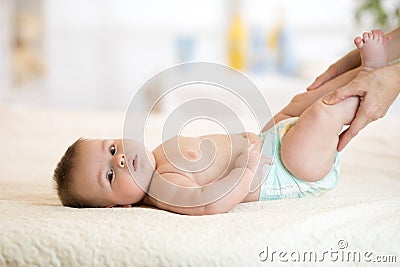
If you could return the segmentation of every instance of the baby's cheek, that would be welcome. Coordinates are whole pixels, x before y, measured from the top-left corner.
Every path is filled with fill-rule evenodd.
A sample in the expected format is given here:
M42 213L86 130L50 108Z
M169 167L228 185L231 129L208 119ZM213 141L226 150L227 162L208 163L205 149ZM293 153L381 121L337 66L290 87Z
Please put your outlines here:
M132 176L130 175L125 175L123 178L122 176L118 184L118 191L122 193L122 194L126 194L133 191L135 188L135 182Z
M143 192L143 191L139 185L135 181L133 177L131 177L131 181L130 181L129 185L126 186L127 190L131 195L132 193L136 195L138 194L142 194Z

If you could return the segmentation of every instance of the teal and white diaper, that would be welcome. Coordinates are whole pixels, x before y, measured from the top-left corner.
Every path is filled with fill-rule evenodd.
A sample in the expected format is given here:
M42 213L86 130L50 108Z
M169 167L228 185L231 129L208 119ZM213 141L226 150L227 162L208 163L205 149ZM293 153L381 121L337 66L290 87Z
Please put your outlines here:
M273 159L273 165L265 167L269 169L267 174L264 178L260 190L259 201L268 200L274 200L288 198L299 198L309 195L318 196L327 191L337 186L337 183L340 172L340 155L337 151L333 165L329 173L322 179L316 182L307 182L299 179L294 176L286 169L281 160L281 156L280 152L281 148L281 141L286 132L295 124L298 118L294 117L281 121L273 127L265 132L261 133L260 136L263 140L262 153L266 155L268 158ZM299 152L299 157L301 157L301 152Z

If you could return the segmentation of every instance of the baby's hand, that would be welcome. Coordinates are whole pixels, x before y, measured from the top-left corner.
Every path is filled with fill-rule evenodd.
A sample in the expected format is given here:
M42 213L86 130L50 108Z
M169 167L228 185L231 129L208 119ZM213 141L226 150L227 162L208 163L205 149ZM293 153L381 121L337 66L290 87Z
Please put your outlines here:
M254 149L256 144L252 143L247 150L240 154L235 163L235 168L247 168L251 170L252 172L256 173L258 169L260 169L262 166L267 164L272 165L272 161L258 151Z

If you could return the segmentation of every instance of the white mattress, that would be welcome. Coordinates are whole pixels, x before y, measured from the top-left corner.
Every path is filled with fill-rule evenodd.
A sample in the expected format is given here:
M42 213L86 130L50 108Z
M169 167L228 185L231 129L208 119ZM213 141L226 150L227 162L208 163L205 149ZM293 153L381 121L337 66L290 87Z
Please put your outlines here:
M362 131L343 153L342 174L337 188L318 198L308 197L301 199L248 203L239 205L227 214L195 217L180 215L145 207L104 209L73 209L60 206L51 179L53 169L68 145L80 136L115 138L122 136L123 112L91 111L73 111L44 108L29 108L6 106L0 108L0 204L0 266L38 265L42 266L83 265L188 266L249 266L281 263L285 266L297 259L297 255L306 255L303 265L311 265L307 255L313 253L326 265L346 261L348 253L352 262L354 253L360 256L360 263L381 259L400 262L400 119L395 117L381 119ZM376 256L389 256L382 259Z

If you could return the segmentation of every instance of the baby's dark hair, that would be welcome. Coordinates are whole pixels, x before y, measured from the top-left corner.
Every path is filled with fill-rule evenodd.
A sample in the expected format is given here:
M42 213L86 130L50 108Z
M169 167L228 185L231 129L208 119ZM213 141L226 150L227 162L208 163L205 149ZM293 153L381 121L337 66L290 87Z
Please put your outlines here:
M72 178L72 170L74 166L76 160L77 154L77 149L80 143L81 143L85 140L82 138L80 138L73 143L73 144L69 146L65 153L57 165L54 171L53 178L56 184L56 189L61 202L65 206L80 208L84 207L84 205L73 193L71 188Z

